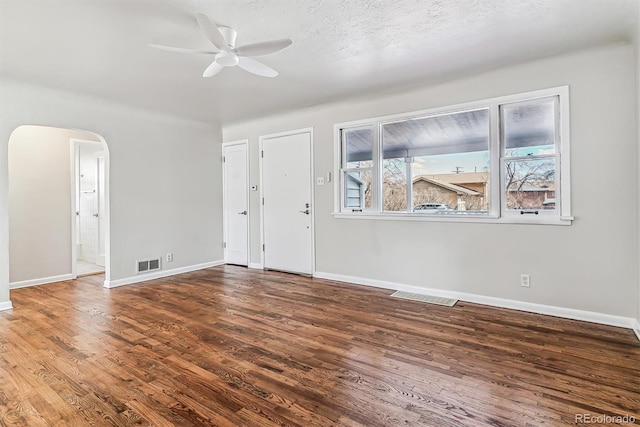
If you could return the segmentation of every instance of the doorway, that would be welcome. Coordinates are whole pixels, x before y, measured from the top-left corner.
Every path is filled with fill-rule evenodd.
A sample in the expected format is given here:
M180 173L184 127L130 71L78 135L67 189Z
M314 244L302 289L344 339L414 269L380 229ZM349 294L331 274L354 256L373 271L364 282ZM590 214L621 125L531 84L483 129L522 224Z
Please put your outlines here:
M262 196L262 222L263 264L264 268L308 275L312 275L314 270L313 196L312 185L312 128L260 137Z
M75 277L91 274L103 273L105 265L105 219L106 215L105 204L105 152L100 142L75 139L71 140L74 163L73 177L75 182L74 189L75 204L72 211L75 216L75 229L71 232L75 237L75 254L72 258L76 262L72 272Z
M76 186L76 154L73 140L86 142L97 148L95 162L96 201L98 205L99 224L92 227L101 231L95 238L97 246L93 263L94 271L104 271L106 281L110 280L109 197L109 155L106 140L94 133L80 130L36 125L23 125L15 129L9 138L8 151L9 247L9 273L10 289L73 279L78 274L76 267L78 236L77 230L78 221L79 190Z
M248 140L222 144L223 158L223 239L224 255L225 263L248 266L249 235L248 230L249 207L248 198Z

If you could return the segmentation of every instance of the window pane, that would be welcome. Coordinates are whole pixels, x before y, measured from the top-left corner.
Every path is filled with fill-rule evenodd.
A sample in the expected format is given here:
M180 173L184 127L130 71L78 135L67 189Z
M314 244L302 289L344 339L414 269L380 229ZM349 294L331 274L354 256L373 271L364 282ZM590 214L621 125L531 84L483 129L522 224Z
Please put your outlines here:
M432 207L423 205L436 203L443 205L434 213L449 213L460 212L489 213L489 151L485 150L475 152L423 157L414 158L413 168L412 191L414 212L419 213L433 213Z
M524 103L500 105L505 154L509 157L533 155L555 154L556 124L556 97L541 101L537 100Z
M405 161L411 162L411 178L403 182L412 186L412 210L417 213L457 213L465 211L488 213L489 206L489 110L478 110L434 116L384 124L382 134L385 180L384 184L385 210L402 210L402 205L406 210L406 196L402 199L404 204L393 204L398 208L392 208L389 194L397 179L392 179L395 175L391 173L391 162L402 162L400 167L405 171ZM398 198L399 191L394 191L394 201ZM402 194L407 194L404 187Z
M373 166L372 157L373 150L372 129L371 125L363 128L342 129L342 142L346 150L346 158L344 161L344 168L358 168L371 167Z
M550 158L545 159L519 160L509 160L505 161L506 199L506 208L513 210L527 209L546 210L553 210L556 206L556 200L555 195L556 189L555 158Z
M364 169L366 170L356 171L344 172L344 204L346 208L355 209L366 209L371 208L371 192L372 174L371 169Z
M386 211L407 211L407 184L406 163L404 158L397 159L387 159L383 160L383 209Z

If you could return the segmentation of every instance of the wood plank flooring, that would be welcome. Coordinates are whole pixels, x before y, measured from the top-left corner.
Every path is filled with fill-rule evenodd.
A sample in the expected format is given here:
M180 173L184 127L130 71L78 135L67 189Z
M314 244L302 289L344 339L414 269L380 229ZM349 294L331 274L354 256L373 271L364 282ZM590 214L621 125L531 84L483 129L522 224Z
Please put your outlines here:
M546 426L575 425L576 414L631 416L640 424L640 343L630 330L459 302L453 309L389 297L391 291L232 266L223 266L110 290L99 287L103 276L90 276L73 281L13 290L11 296L15 309L0 314L0 424L4 426L126 426L130 425L177 426Z

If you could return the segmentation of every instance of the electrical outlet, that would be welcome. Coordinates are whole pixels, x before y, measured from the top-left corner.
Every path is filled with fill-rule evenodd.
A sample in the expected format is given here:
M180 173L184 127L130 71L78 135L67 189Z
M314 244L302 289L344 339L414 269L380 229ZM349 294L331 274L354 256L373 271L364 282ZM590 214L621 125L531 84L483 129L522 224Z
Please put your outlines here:
M173 260L173 253L167 253L166 257L166 261L168 262L172 262Z
M521 287L530 287L530 275L528 274L521 274L520 279L520 283Z

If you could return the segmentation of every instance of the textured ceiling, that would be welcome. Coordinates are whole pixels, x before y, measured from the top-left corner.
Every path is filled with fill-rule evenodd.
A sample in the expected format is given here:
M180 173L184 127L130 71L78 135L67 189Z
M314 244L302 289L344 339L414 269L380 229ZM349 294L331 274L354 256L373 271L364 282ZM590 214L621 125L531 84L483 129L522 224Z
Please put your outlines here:
M0 76L91 95L202 121L227 123L352 96L362 96L399 87L431 83L586 47L627 39L637 27L638 0L207 0L0 0ZM280 52L259 59L279 71L281 76L271 79L251 75L238 68L226 69L213 78L205 79L200 75L214 57L203 55L187 55L154 50L147 43L199 48L210 46L199 30L194 15L202 11L219 24L234 27L238 32L238 45L279 38L292 38L293 45Z

